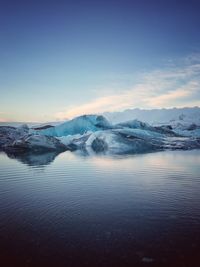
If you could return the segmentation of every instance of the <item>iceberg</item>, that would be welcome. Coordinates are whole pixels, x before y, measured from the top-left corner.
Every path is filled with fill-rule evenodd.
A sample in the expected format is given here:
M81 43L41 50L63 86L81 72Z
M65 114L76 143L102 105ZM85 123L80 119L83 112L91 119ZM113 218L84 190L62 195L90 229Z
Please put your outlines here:
M88 131L93 131L91 132L97 131L101 129L103 130L108 129L112 127L110 123L103 116L99 115L84 115L75 118L71 120L54 127L50 127L46 129L43 129L34 131L32 131L42 135L54 136L58 137L72 135L79 134L83 134L87 132Z
M140 121L136 119L135 120L131 120L126 122L116 124L115 127L117 128L121 128L136 129L145 130L159 133L164 134L171 136L175 136L177 135L172 129L172 127L164 125L160 126L151 126L150 124Z
M192 138L177 136L173 136L166 134L158 132L148 130L136 129L124 128L114 129L116 128L108 130L102 130L94 132L89 132L82 135L68 136L60 138L58 139L68 146L72 150L80 150L85 151L89 154L99 153L110 154L128 154L143 153L163 150L168 149L173 150L180 149L185 150L197 148L200 148L200 138Z
M176 128L175 125L167 125L153 126L138 120L133 120L113 125L106 120L103 116L95 115L84 115L55 126L46 124L36 128L29 128L25 124L17 128L8 126L4 126L0 127L0 149L10 153L15 152L31 152L35 153L52 152L60 152L68 150L73 151L77 150L81 151L85 151L89 154L96 153L121 154L140 153L149 152L167 149L184 149L182 150L200 148L200 127L195 124L190 125L186 127L179 124Z
M135 119L133 120L132 120L116 124L115 127L119 128L118 127L128 128L137 129L137 128L147 130L152 130L155 128L153 127L149 124L148 123L142 122L136 119Z
M102 152L102 151L114 154L140 153L148 152L162 149L162 144L160 141L156 142L152 142L154 140L144 133L140 132L141 133L135 133L135 131L123 129L114 129L116 130L104 131L96 132L91 134L86 143L86 148L90 147L93 151L98 152Z
M200 137L200 125L196 125L195 123L187 124L179 124L181 123L177 124L173 126L173 130L176 134L187 137Z
M10 145L16 140L23 137L29 133L29 129L27 125L22 125L22 126L15 128L17 127L7 126L0 126L0 149L1 149L5 146Z
M67 145L73 147L75 151L80 149L88 151L90 153L103 153L119 154L128 153L139 153L153 151L157 150L161 150L163 146L162 138L162 134L155 133L151 134L151 132L137 129L109 129L111 130L98 131L90 133L85 134L80 137L78 136L73 137L73 136L70 137L70 142L68 142ZM61 139L63 143L67 142L63 140L69 141L68 137L63 138Z
M12 150L22 151L26 151L28 150L36 152L51 151L64 151L68 148L57 139L53 137L49 136L37 135L27 135L14 141L11 146L7 146L7 150L9 150L9 148Z
M22 125L18 127L2 126L0 126L0 150L9 151L22 151L20 152L29 151L63 151L67 150L67 146L63 144L57 139L53 137L35 134L29 129L27 125Z

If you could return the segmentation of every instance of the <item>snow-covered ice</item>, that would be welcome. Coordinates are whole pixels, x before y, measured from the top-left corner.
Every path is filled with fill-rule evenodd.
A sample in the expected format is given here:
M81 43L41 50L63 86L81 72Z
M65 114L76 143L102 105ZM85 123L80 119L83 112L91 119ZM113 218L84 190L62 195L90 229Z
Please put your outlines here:
M200 148L200 126L194 123L176 123L153 126L148 123L142 122L136 119L118 124L112 124L102 116L96 115L84 115L71 120L56 126L48 126L48 125L34 129L24 125L17 128L15 127L4 126L0 127L0 148L6 151L18 150L19 151L48 151L83 150L89 153L109 153L113 154L140 153L168 149L187 149Z

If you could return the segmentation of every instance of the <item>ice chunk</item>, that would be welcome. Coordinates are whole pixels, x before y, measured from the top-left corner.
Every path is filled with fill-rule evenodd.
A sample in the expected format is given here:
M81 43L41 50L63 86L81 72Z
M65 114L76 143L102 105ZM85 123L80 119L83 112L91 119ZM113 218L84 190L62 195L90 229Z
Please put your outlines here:
M84 150L90 154L97 153L101 152L111 154L116 154L139 153L149 152L167 149L182 149L186 150L187 149L200 148L200 139L196 138L172 137L167 136L167 135L151 131L138 129L133 129L125 128L123 129L116 129L100 131L89 133L83 135L79 135L67 137L67 145L73 149Z
M57 126L48 128L49 129L44 129L37 131L37 133L50 136L55 136L59 137L64 136L79 134L83 134L89 131L93 132L102 129L107 129L112 127L110 123L102 116L96 115L84 115L71 120Z
M77 149L86 149L89 153L96 152L106 152L114 154L133 153L138 153L151 151L158 150L162 149L162 142L161 137L154 140L155 136L148 134L144 131L139 132L132 129L115 129L111 130L97 131L83 136L85 137L71 139L71 145L75 145ZM158 133L156 137L160 137ZM137 130L139 129L134 129Z
M6 151L10 150L11 151L28 151L26 150L35 151L63 151L67 150L67 147L54 137L38 135L28 135L14 141L11 145L6 147Z
M11 145L14 141L20 138L21 138L29 133L29 127L24 125L19 127L18 128L9 126L0 126L0 149L7 145Z
M147 123L137 120L133 120L129 121L121 123L115 125L115 128L123 128L134 129L145 130L159 133L164 134L171 136L176 136L177 134L172 131L172 127L168 126L156 126L154 127Z
M153 130L153 128L150 124L143 122L140 121L136 119L134 120L132 120L121 123L114 125L117 127L123 127L137 129L137 128L142 129L149 130Z

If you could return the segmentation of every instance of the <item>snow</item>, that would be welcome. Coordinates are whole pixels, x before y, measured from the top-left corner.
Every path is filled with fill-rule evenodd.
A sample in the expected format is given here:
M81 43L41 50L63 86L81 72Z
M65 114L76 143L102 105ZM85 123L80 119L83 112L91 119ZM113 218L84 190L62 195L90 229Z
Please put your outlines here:
M101 115L103 115L111 122L115 124L135 119L148 123L152 125L159 125L170 124L178 122L182 122L183 123L187 122L191 124L191 123L195 123L199 125L200 125L200 107L194 107L192 108L182 108L160 109L150 109L148 110L136 108L134 109L128 109L121 112L106 112Z

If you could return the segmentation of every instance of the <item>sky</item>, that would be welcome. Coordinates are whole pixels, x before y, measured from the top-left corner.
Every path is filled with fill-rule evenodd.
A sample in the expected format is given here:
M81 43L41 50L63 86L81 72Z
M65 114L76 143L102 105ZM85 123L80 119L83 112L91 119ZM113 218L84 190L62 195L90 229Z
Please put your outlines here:
M24 0L0 0L0 121L51 121L68 119L82 114L99 113L106 111L118 111L130 108L142 108L147 109L192 106L200 106L200 18L199 14L200 6L200 0L178 0L174 1L168 0L100 0L86 1L66 0Z

